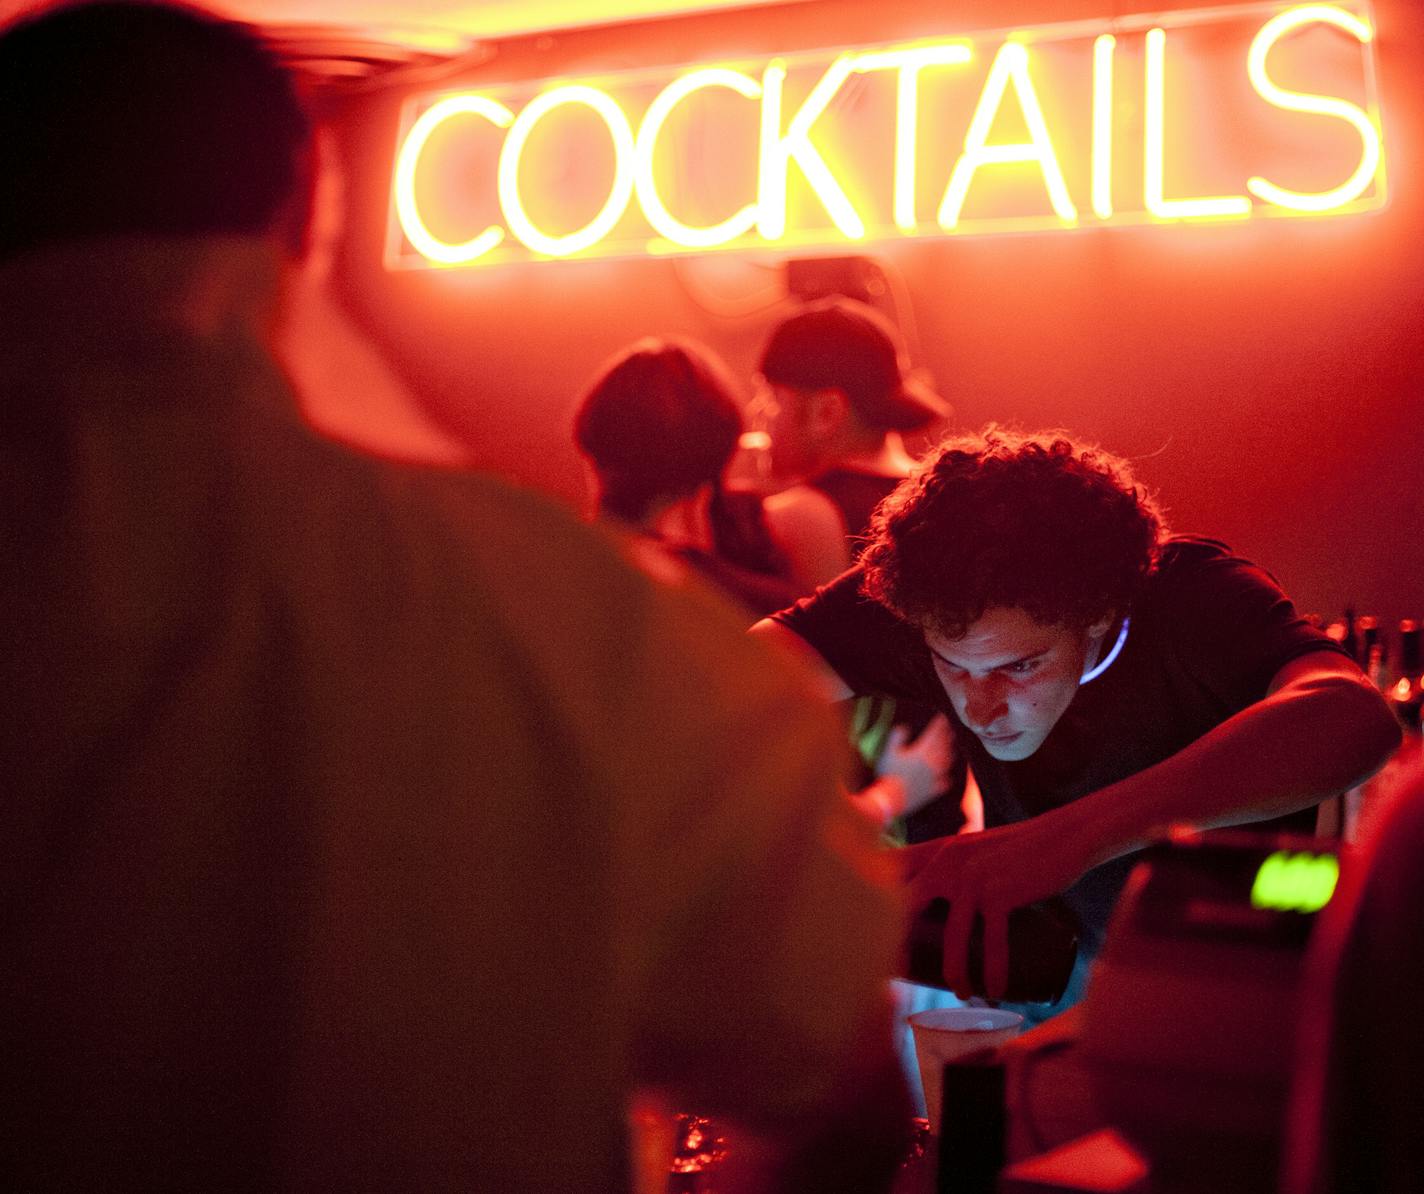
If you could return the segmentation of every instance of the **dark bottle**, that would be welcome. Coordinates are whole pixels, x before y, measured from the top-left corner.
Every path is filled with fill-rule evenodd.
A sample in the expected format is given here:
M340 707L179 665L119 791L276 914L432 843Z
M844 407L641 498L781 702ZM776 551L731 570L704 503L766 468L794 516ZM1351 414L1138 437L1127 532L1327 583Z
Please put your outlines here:
M993 1194L998 1188L998 1175L1006 1160L1005 1066L994 1058L993 1050L983 1050L946 1065L943 1077L943 1112L940 1126L936 1194Z
M1353 607L1347 607L1344 616L1344 630L1341 642L1347 652L1357 663L1361 662L1360 658L1358 637L1356 630L1356 615Z
M1373 685L1382 692L1386 691L1390 686L1386 668L1386 653L1384 644L1377 642L1369 647L1367 662L1364 669L1368 678Z
M1365 615L1357 620L1358 646L1358 662L1376 684L1380 688L1379 678L1382 674L1385 653L1377 617Z
M1399 660L1401 674L1413 678L1417 677L1421 670L1421 643L1420 626L1415 619L1403 619L1399 625L1399 635L1400 653Z
M1406 618L1399 623L1399 656L1398 677L1388 692L1391 706L1406 729L1418 733L1421 727L1421 707L1424 703L1424 667L1421 667L1421 636L1418 621Z
M1008 918L1009 961L1006 990L1002 998L1007 1002L1056 1002L1065 992L1077 955L1078 936L1075 918L1061 901L1048 901L1013 909ZM950 906L946 899L935 899L914 920L908 937L905 978L924 985L944 988L943 963L943 937ZM974 993L984 995L984 925L982 917L976 917L969 940L968 977Z

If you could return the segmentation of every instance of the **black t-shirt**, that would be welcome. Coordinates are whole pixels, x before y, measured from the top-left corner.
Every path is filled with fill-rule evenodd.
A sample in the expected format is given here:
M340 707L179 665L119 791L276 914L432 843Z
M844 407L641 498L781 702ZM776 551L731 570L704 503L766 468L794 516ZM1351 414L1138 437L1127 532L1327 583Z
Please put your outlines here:
M673 553L745 608L749 615L760 618L796 599L797 587L789 581L779 576L751 570L718 556L690 546L678 546L670 549Z
M823 493L836 505L841 515L853 557L867 532L872 514L881 501L898 486L902 478L867 471L850 467L840 467L827 470L809 479L805 484Z
M789 586L793 583L791 569L786 556L776 543L767 522L763 498L757 493L741 489L729 489L720 486L714 489L709 509L714 555L740 568L781 579Z
M1039 750L1022 762L994 760L956 718L919 632L861 593L858 568L774 618L809 642L856 694L881 693L933 704L947 714L982 790L987 827L1012 823L1063 805L1161 762L1266 694L1270 680L1282 666L1305 653L1342 649L1296 614L1294 607L1267 571L1232 555L1224 543L1185 537L1170 540L1131 613L1129 630L1117 660L1080 689ZM1091 871L1065 897L1082 922L1084 949L1096 953L1112 908L1134 860L1129 855Z
M802 591L792 578L789 565L774 541L766 521L762 497L749 491L718 488L714 491L709 512L714 542L711 552L682 544L669 549L758 618L792 603Z

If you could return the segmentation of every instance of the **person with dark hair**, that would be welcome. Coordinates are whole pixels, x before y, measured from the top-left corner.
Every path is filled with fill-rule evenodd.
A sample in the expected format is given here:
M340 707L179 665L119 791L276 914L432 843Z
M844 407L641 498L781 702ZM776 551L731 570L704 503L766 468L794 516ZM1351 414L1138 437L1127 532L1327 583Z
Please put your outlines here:
M873 519L871 539L862 557L865 593L906 621L944 639L959 639L993 607L1012 607L1039 623L1088 632L1110 612L1126 614L1155 565L1165 527L1155 500L1136 485L1126 464L1091 446L1079 448L1063 437L1018 437L992 430L982 438L946 442L932 466L923 469L884 504ZM1015 747L1015 754L1026 758L1039 743L1026 741ZM1100 638L1108 627L1099 624L1093 634Z
M744 428L725 367L708 349L687 340L646 338L618 354L605 365L581 401L574 418L574 439L596 476L598 513L628 525L642 541L661 550L652 563L659 572L669 556L690 566L757 617L784 607L815 586L793 576L765 521L761 498L754 492L726 487L725 474ZM944 786L943 763L948 748L938 726L919 744L894 738L885 746L883 773L860 775L851 800L871 820L884 828L908 808L918 811Z
M847 568L866 535L872 510L910 472L914 462L904 447L903 433L922 430L949 417L949 405L913 374L902 339L893 324L872 306L836 295L804 306L774 328L761 354L758 377L760 390L754 404L758 425L767 437L766 454L772 481L781 488L767 500L772 525L801 570L815 584L825 583Z
M743 430L743 420L724 366L708 350L687 340L649 338L634 344L607 363L580 402L574 421L574 440L596 475L599 514L617 519L693 568L758 617L782 608L810 587L799 584L767 525L760 497L751 491L729 489L724 479Z
M765 437L772 481L786 486L765 499L767 517L773 531L812 589L842 573L862 547L874 508L909 474L914 462L905 449L900 433L924 428L950 414L948 405L913 375L900 334L880 311L853 299L833 295L805 306L776 325L761 353L754 420ZM946 723L930 709L877 697L857 701L852 716L853 743L865 766L865 777L893 775L907 764L931 763L939 779L925 779L885 801L886 824L911 841L952 831L964 821L958 802L964 787L963 767L949 767Z
M292 83L251 30L187 8L110 3L48 10L0 33L0 532L5 835L0 850L0 1172L12 1190L628 1190L628 1111L642 1089L709 1112L753 1134L772 1161L763 1189L882 1190L892 1180L908 1109L892 1052L884 988L898 931L897 901L867 829L838 795L837 730L793 662L755 642L714 596L665 588L627 564L620 544L548 501L489 477L365 458L308 430L272 353L271 331L305 228L308 127ZM832 955L823 943L850 926L856 952Z
M754 408L773 482L786 486L766 499L767 516L774 533L809 582L805 592L843 573L863 545L874 508L909 474L914 462L905 449L901 433L925 428L951 413L947 403L915 377L899 332L883 314L863 302L833 295L804 306L775 326L761 354ZM864 782L879 777L885 823L898 839L915 841L953 831L965 821L959 803L965 788L964 768L951 766L947 723L930 708L869 696L855 704L851 719L853 744L864 765ZM908 788L895 783L897 775L921 773Z
M901 853L913 911L940 896L951 901L943 966L950 986L968 992L967 947L977 916L985 923L985 992L992 997L1005 990L1008 911L1060 892L1080 920L1082 957L1095 954L1135 852L1174 822L1210 827L1260 820L1303 810L1353 785L1382 765L1399 741L1399 729L1381 696L1339 647L1300 617L1270 575L1208 538L1168 537L1159 510L1122 460L1058 434L1023 436L990 427L983 435L947 440L878 508L862 563L814 596L758 625L757 632L819 656L837 697L875 691L935 703L948 714L984 797L986 831L911 846Z

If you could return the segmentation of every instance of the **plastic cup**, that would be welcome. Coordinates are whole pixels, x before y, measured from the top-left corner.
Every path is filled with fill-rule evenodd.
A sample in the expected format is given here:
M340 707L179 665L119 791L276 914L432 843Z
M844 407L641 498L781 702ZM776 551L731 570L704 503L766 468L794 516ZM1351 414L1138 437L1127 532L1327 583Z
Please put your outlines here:
M938 1136L941 1128L943 1071L946 1065L982 1049L995 1048L1010 1041L1022 1030L1023 1018L1019 1013L995 1008L958 1007L929 1010L911 1015L908 1020L912 1030L931 1132Z

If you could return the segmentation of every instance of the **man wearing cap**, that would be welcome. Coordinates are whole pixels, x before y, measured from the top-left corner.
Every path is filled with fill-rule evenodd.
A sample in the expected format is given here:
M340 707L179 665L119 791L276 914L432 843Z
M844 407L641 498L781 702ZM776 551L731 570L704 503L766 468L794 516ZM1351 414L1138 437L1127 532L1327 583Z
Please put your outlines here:
M848 569L877 505L908 475L914 464L900 435L949 416L949 405L912 376L905 347L894 325L876 309L845 296L829 296L803 308L775 327L762 353L753 420L767 435L773 481L793 483L765 500L766 521L796 575L823 585ZM931 709L876 696L858 702L852 720L852 739L867 769L862 794L873 793L888 829L901 816L916 818L904 826L911 841L953 832L961 822L957 801L936 798L963 790L963 769L951 772L948 724Z
M894 326L874 308L839 296L821 300L790 316L773 331L759 363L762 388L753 409L768 436L772 478L789 486L768 500L767 511L774 533L793 559L797 573L824 583L846 569L875 506L909 473L913 463L900 437L903 432L921 429L950 414L946 403L912 376L904 347Z

